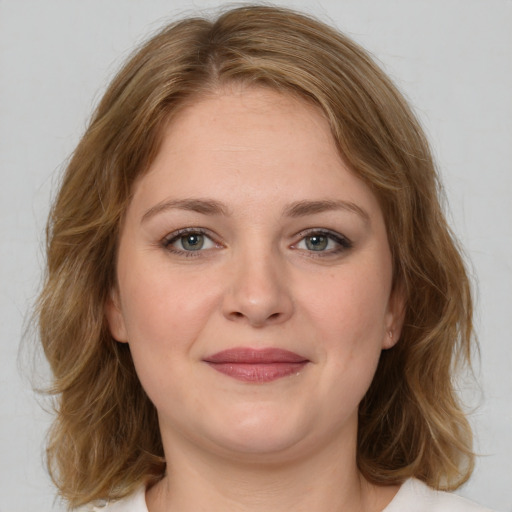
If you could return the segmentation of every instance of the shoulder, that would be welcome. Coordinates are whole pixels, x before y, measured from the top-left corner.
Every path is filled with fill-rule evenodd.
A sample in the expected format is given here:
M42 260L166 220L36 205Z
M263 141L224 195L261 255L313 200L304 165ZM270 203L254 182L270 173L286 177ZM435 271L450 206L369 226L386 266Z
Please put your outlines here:
M404 483L393 500L383 512L492 512L491 510L476 504L466 499L456 495L432 489L422 482L415 479L410 479Z
M145 499L145 490L142 486L138 491L120 500L111 502L97 502L80 508L75 512L148 512Z

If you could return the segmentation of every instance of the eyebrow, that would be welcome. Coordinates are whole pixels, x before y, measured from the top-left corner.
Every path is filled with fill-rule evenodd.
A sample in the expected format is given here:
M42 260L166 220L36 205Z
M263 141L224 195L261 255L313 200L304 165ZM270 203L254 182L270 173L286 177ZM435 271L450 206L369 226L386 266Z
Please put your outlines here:
M296 218L328 211L339 210L346 211L357 214L366 224L370 224L370 216L365 210L353 202L341 200L323 200L307 201L299 201L291 204L284 209L284 215L289 217Z
M154 206L145 212L140 222L144 222L158 214L169 210L176 209L191 211L206 215L223 215L228 216L230 213L225 205L215 200L209 199L178 199L174 200L168 200L160 203Z
M283 215L288 217L297 218L320 213L339 210L351 212L359 216L366 224L370 224L370 216L364 209L352 202L340 200L303 200L292 203L284 208ZM193 198L195 199L176 199L164 201L154 206L145 212L140 222L144 222L158 214L174 209L193 211L205 215L219 215L230 216L232 212L221 202L211 199Z

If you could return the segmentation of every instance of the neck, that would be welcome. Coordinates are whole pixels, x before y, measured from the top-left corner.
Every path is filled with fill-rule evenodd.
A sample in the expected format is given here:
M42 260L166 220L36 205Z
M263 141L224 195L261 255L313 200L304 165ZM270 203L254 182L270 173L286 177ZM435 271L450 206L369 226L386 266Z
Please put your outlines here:
M293 510L297 512L331 512L335 511L354 512L377 512L382 510L392 498L398 489L377 487L370 484L361 476L357 468L354 443L345 443L334 440L321 449L293 458L283 458L279 461L246 455L237 458L200 451L194 446L187 446L183 443L176 443L180 448L167 451L168 468L166 477L146 493L149 512L196 512L202 510L240 512L277 512Z

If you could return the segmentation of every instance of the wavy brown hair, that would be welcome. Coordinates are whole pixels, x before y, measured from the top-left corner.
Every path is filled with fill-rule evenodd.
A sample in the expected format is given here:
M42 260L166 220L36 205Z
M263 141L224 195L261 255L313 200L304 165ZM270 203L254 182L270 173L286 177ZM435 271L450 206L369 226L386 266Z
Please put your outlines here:
M105 318L105 304L115 283L117 239L135 180L147 170L159 148L163 127L184 104L230 83L264 87L299 96L323 109L340 152L355 174L367 183L378 197L385 217L394 266L394 286L401 288L406 298L405 322L399 342L382 356L372 385L360 405L358 443L358 465L363 475L374 484L396 484L413 475L436 488L454 489L466 480L472 471L471 431L455 392L453 378L457 363L469 363L472 339L472 304L469 283L461 256L440 206L440 188L429 146L417 121L400 93L365 51L341 33L309 17L289 10L264 6L248 6L226 11L216 19L189 18L167 26L145 44L129 60L109 86L68 165L50 215L47 230L47 274L38 305L40 339L54 375L52 389L58 411L47 446L49 470L62 495L72 507L100 498L121 498L142 484L151 485L164 475L165 464L156 411L138 381L127 344L118 343L111 337Z

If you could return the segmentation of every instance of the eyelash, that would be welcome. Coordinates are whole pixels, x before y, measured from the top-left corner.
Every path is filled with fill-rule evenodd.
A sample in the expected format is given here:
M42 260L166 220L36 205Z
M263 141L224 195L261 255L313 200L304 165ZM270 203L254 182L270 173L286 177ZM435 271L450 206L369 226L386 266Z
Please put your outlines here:
M162 241L162 246L171 253L186 257L200 257L205 250L189 251L175 248L171 245L187 235L201 235L210 240L214 245L218 247L221 245L213 239L209 231L201 228L185 228L174 232L165 237Z
M325 229L320 229L316 228L298 233L295 237L300 237L298 241L290 247L296 250L301 250L308 254L309 257L327 257L339 254L352 248L353 244L348 238L338 233ZM210 232L202 228L184 228L170 234L162 240L161 244L167 251L180 256L189 257L197 257L204 256L205 249L201 249L194 251L190 251L174 248L172 244L187 235L201 235L207 238L217 247L222 246L211 236ZM304 249L297 249L297 246L307 238L311 238L316 236L325 237L330 241L334 241L337 245L335 249L317 251Z
M334 249L318 251L303 249L308 255L308 257L320 258L338 255L352 248L354 244L348 238L336 232L331 231L331 230L315 228L316 229L310 229L299 233L296 237L300 237L299 241L293 244L292 248L296 249L299 244L309 238L317 236L325 237L330 240L335 242L338 245Z

